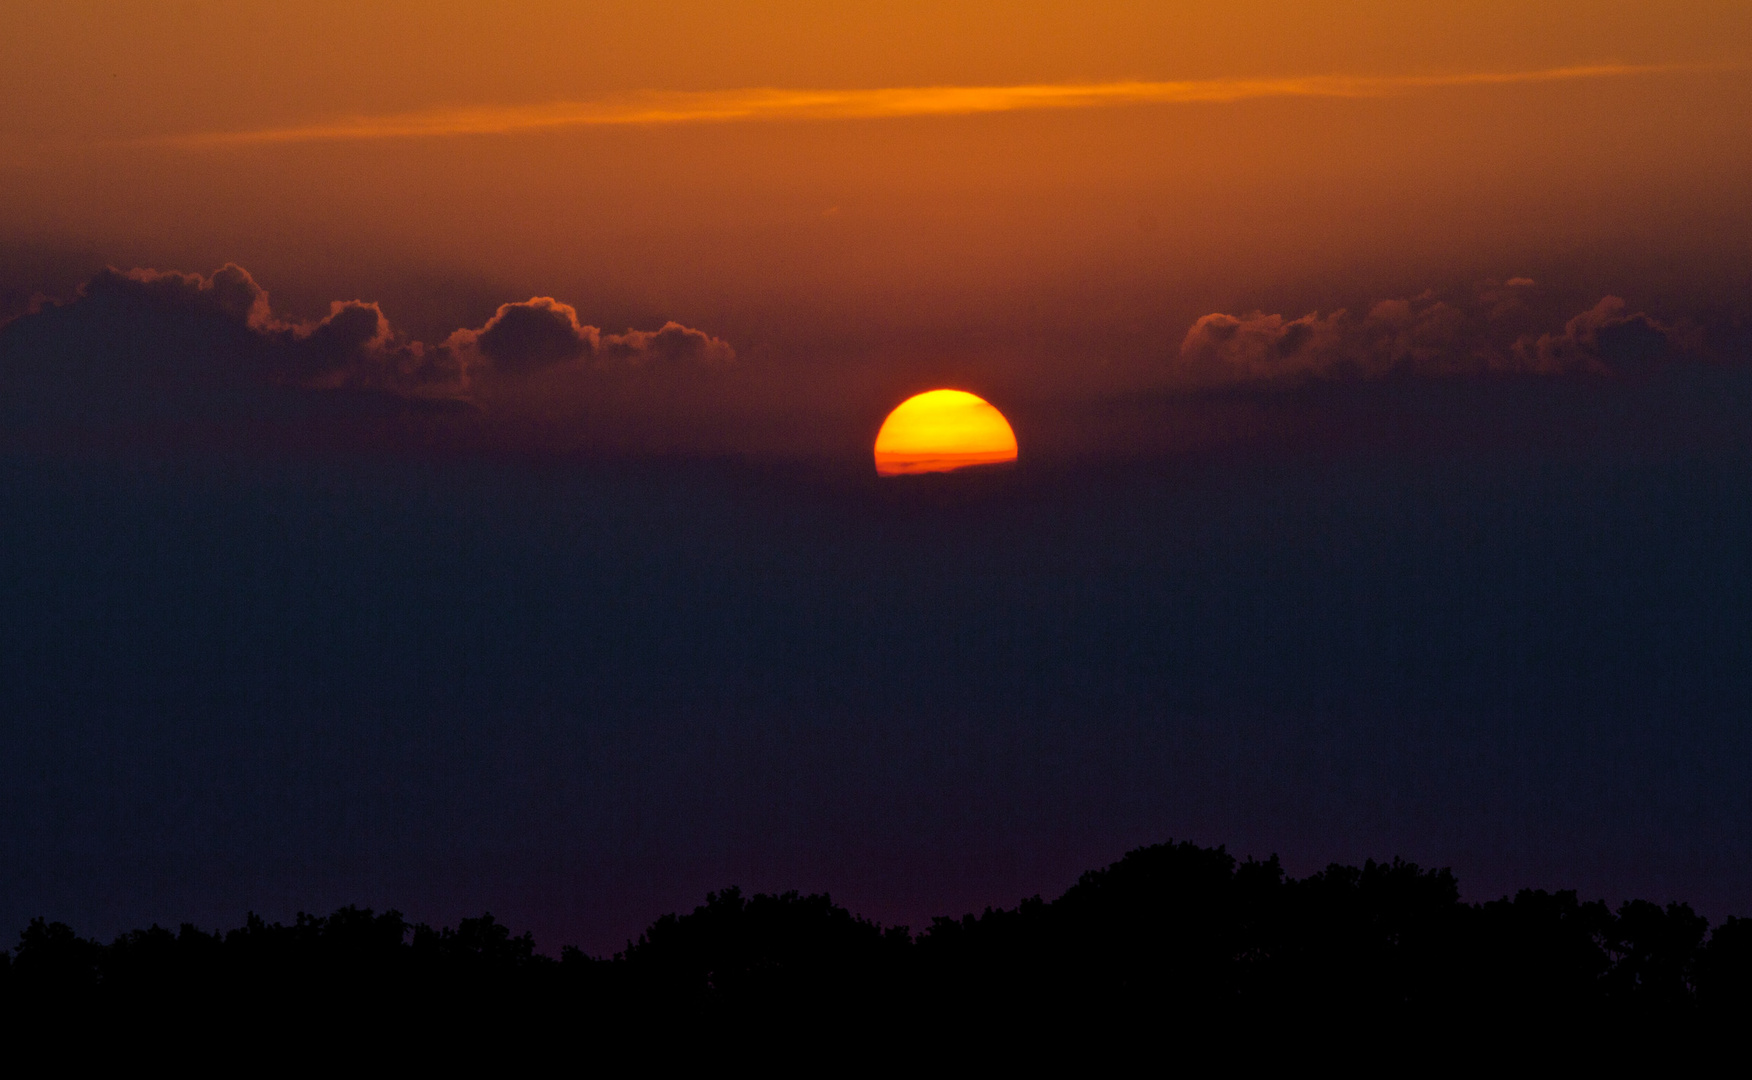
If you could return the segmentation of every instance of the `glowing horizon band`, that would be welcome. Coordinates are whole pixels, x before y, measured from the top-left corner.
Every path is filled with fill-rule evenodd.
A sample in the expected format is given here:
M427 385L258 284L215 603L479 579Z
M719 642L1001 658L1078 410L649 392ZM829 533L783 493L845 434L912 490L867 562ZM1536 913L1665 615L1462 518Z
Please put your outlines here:
M1623 77L1696 69L1678 65L1586 65L1517 72L1488 72L1414 76L1312 76L1288 78L1151 81L971 87L942 86L833 90L800 90L769 88L679 92L647 92L597 100L503 107L473 107L347 118L323 123L242 131L192 133L140 140L146 144L202 147L508 134L575 128L773 121L962 116L1007 112L1121 107L1126 105L1224 103L1267 98L1376 98L1435 88L1509 85Z

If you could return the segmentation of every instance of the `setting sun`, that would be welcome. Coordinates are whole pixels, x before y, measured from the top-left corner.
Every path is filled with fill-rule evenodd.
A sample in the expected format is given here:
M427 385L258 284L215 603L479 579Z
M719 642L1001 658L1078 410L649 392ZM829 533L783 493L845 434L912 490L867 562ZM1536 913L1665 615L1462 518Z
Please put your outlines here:
M892 411L884 422L875 441L874 458L879 476L948 471L968 466L1005 463L1017 459L1017 442L1010 424L998 410L980 397L963 391L939 389L912 396Z

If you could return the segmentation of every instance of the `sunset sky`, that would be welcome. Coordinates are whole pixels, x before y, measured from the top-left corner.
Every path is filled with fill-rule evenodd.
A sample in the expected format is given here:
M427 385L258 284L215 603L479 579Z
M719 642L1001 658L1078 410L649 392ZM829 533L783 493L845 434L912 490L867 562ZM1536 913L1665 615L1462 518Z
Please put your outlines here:
M106 934L128 923L357 900L437 918L487 903L558 939L610 949L648 917L721 886L832 888L856 909L903 922L1061 886L1063 875L1167 835L1320 858L1408 855L1498 888L1512 881L1689 896L1752 915L1746 815L1752 334L1752 7L1742 2L564 3L68 3L0 3L0 442L6 473L0 604L10 673L5 858L47 865L0 896L0 932L58 904ZM945 386L979 394L1015 426L1017 470L956 488L876 480L869 455L882 419L909 395Z
M673 437L721 451L820 449L854 416L860 440L900 392L950 380L1047 403L1201 379L1177 353L1193 321L1209 313L1366 316L1376 303L1426 294L1463 307L1493 283L1529 277L1532 315L1499 337L1552 333L1609 294L1655 316L1745 323L1748 273L1752 16L1743 4L1195 4L813 5L809 4L215 5L16 5L0 135L6 296L15 311L37 293L63 297L100 265L206 273L229 261L247 269L289 318L320 318L333 300L378 301L396 330L434 345L510 301L550 295L609 332L676 321L729 341L743 363L731 396L751 427L790 413L778 448L751 430L687 423Z

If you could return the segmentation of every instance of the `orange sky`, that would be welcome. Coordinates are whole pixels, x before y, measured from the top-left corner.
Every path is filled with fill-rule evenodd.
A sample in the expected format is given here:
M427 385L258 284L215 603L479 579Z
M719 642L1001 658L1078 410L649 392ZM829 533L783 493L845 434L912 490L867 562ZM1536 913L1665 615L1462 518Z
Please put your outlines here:
M864 395L868 413L939 380L1025 395L1154 385L1193 321L1212 312L1303 314L1524 274L1561 293L1550 330L1610 293L1678 318L1685 304L1735 303L1751 282L1752 8L1745 4L1514 3L746 4L311 4L44 4L7 12L9 60L0 70L0 276L9 290L66 288L91 263L207 271L229 260L246 266L285 313L319 317L332 299L378 299L397 326L427 341L482 323L503 301L553 295L608 331L676 320L731 341L746 369L816 401Z

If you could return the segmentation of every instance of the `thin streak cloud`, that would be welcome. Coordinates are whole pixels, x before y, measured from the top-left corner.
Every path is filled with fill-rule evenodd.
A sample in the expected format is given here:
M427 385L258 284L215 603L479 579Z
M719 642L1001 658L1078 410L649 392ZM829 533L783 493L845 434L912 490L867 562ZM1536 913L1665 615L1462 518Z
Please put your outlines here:
M1435 88L1524 84L1623 77L1680 70L1670 65L1588 65L1515 72L1484 72L1418 76L1361 76L1331 75L1288 78L1121 82L970 87L944 86L830 90L760 88L690 92L650 92L601 100L502 107L454 108L374 116L359 116L306 125L175 135L148 141L161 145L201 147L502 134L603 126L641 126L756 121L866 119L967 115L1032 110L1096 108L1154 104L1225 103L1264 98L1363 98L1392 96Z

